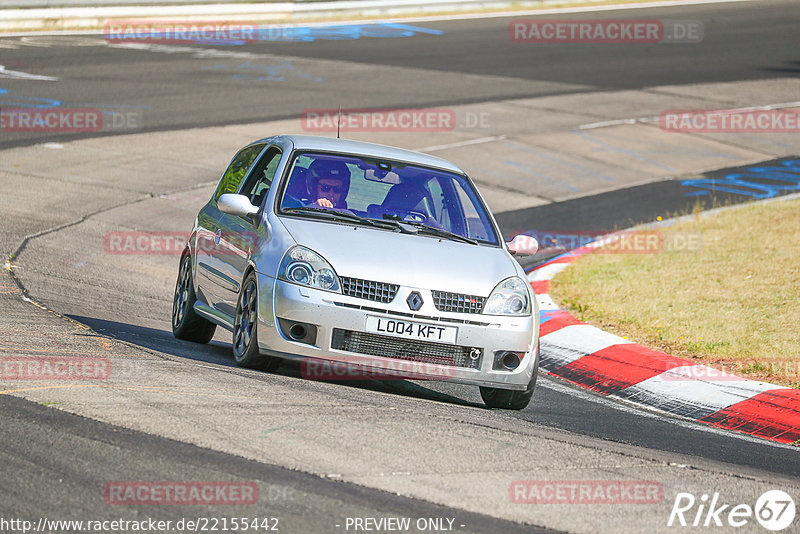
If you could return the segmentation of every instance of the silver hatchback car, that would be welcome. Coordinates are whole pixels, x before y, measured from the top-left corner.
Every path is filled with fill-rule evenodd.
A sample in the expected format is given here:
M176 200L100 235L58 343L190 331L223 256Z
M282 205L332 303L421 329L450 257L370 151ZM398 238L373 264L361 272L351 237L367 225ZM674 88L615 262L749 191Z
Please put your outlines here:
M345 376L338 369L347 366L346 377L436 379L478 386L487 407L523 410L530 402L537 377L539 357L539 313L534 295L521 266L515 261L483 199L465 172L447 161L419 153L374 144L322 137L285 135L262 139L242 148L231 161L210 201L200 210L181 262L173 301L172 328L177 338L204 343L211 339L217 325L232 331L233 357L239 366L276 370L282 359L299 360L305 376L336 379Z

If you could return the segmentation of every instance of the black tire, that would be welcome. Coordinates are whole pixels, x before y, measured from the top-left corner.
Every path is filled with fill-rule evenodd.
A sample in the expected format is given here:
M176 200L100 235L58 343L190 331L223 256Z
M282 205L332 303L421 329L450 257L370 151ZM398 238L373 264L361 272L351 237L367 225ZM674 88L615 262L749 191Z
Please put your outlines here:
M522 391L517 391L488 387L480 386L480 393L485 405L489 408L493 408L515 410L524 410L529 404L533 395L538 375L539 357L539 346L537 350L536 360L532 377L526 389Z
M204 344L212 339L216 329L216 325L196 313L193 307L196 300L196 296L192 280L191 259L190 254L184 254L181 260L173 301L172 322L172 328L173 334L176 338Z
M241 367L260 369L268 371L275 371L280 366L280 359L260 353L257 340L257 318L258 296L257 279L255 273L251 271L246 277L240 288L234 320L234 326L232 342L234 359L237 365Z

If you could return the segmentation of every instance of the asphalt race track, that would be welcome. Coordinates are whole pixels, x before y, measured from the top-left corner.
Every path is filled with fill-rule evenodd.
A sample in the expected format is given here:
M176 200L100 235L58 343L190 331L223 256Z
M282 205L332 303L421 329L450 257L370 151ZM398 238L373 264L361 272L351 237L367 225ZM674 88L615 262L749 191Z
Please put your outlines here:
M143 43L112 43L119 48L91 46L103 36L62 38L48 36L4 39L3 63L7 68L63 77L56 87L19 80L7 81L8 96L57 100L63 105L144 110L142 130L165 130L272 120L298 116L308 108L350 108L452 105L557 94L639 89L649 87L798 77L800 65L794 52L796 21L789 2L744 3L740 4L693 6L684 10L666 9L637 10L625 18L702 20L706 24L703 43L649 44L610 44L602 48L578 43L525 46L508 40L509 18L440 22L408 23L410 36L332 40L320 37L308 42L267 42L217 48L217 53L192 53L177 46L144 56L139 49ZM614 19L620 14L614 11L577 15L572 18ZM7 133L0 146L12 146L27 135ZM341 68L340 61L360 67L357 76Z
M0 520L12 518L166 520L235 517L279 518L280 532L355 532L347 518L450 518L454 532L665 532L677 493L718 494L725 504L754 503L766 490L779 489L800 498L800 460L796 448L723 431L615 402L541 373L532 405L518 413L485 410L475 387L408 381L315 382L301 379L298 367L287 364L274 374L238 369L230 356L230 335L220 329L209 346L174 340L168 320L178 256L114 254L103 240L113 231L186 231L235 150L254 138L303 129L298 117L307 109L366 108L449 108L459 120L455 129L439 132L357 132L344 135L428 151L463 165L476 180L507 235L529 230L600 232L691 210L791 193L759 184L734 191L702 188L753 168L771 168L800 156L797 134L712 134L679 139L648 124L646 119L669 109L709 109L793 103L800 93L796 1L759 1L587 13L551 17L702 21L704 40L695 43L537 44L510 42L507 17L347 27L347 38L316 28L301 42L143 44L105 42L100 35L0 36L0 108L98 109L117 122L92 133L0 131L0 209L4 214L0 250L10 263L0 285L0 358L57 355L109 358L114 373L101 384L22 383L0 378ZM259 487L257 505L161 506L109 503L103 488L118 481L246 481ZM519 480L600 480L655 481L663 487L663 499L651 504L517 504L510 496L510 485ZM447 521L409 532L446 532ZM740 532L762 531L754 519Z

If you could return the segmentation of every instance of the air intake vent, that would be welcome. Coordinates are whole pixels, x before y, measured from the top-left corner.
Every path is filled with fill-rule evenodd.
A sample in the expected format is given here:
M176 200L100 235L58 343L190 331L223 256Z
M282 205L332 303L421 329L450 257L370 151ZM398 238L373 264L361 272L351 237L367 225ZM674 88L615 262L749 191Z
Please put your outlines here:
M432 291L432 295L434 300L434 304L437 310L445 312L481 314L485 300L485 297L439 291Z
M340 277L343 294L354 297L384 303L390 303L394 298L399 288L398 285L354 278Z

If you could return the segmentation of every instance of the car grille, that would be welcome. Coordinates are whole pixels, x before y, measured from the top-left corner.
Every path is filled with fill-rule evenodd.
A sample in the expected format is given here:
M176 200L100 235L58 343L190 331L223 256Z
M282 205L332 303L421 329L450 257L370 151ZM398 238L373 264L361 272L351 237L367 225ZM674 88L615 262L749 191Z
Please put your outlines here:
M399 288L398 285L354 278L340 277L343 294L353 297L385 303L391 302L394 298Z
M431 291L436 309L443 312L466 313L471 313L478 314L482 312L484 303L486 299L483 297L454 293L439 291Z
M474 359L470 357L473 348L406 339L334 328L331 345L333 349L363 354L409 361L476 369L480 368L482 349L476 349L481 353Z

